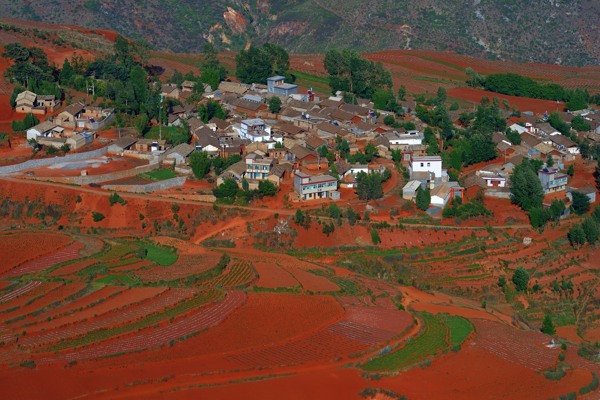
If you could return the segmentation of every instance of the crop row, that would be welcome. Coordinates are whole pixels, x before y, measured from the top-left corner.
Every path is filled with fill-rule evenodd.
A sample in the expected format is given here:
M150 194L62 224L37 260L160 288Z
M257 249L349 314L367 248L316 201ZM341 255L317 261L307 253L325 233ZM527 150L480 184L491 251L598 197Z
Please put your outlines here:
M7 302L32 290L38 286L41 285L41 281L30 281L24 285L0 297L0 303Z
M98 358L155 348L169 344L172 340L178 340L188 335L193 334L216 325L222 321L231 313L245 302L246 296L242 291L227 292L223 301L206 306L179 320L160 327L150 329L130 337L115 340L105 344L60 355L41 359L39 363L47 363L64 360L73 361Z
M114 328L139 319L165 310L174 307L176 304L192 295L194 291L183 289L171 289L162 295L150 299L134 306L128 306L113 312L97 317L91 318L87 320L55 330L35 335L28 335L24 337L21 343L24 346L45 346L57 341L89 334L97 330L104 329Z
M206 283L206 286L213 287L234 288L244 286L248 284L256 278L256 274L253 268L245 261L238 260L226 269L225 273L213 279Z
M219 298L220 292L216 290L210 290L210 291L199 294L188 301L182 301L178 303L173 307L156 314L150 315L142 319L126 325L101 329L89 333L84 336L80 336L76 338L65 340L46 348L51 351L61 350L100 342L123 334L144 329L165 321L175 318L205 304L216 301Z
M56 264L75 259L80 257L79 252L84 246L79 242L75 242L65 248L53 254L26 263L5 273L3 277L14 277L29 273L38 272L51 267Z

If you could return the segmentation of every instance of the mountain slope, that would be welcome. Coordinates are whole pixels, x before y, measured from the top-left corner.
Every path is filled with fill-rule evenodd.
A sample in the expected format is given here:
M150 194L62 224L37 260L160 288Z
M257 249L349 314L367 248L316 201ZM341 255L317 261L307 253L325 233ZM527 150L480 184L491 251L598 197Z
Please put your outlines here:
M250 43L275 42L294 52L303 53L321 52L334 47L351 47L361 51L373 51L383 49L410 49L449 50L464 54L509 60L579 65L600 63L600 28L596 18L600 15L600 3L596 0L450 0L423 0L416 2L405 0L202 0L54 0L52 6L40 1L18 2L11 0L0 0L0 17L16 17L52 23L74 24L92 28L114 29L129 37L145 39L157 49L181 52L199 52L208 40L222 49L238 50Z

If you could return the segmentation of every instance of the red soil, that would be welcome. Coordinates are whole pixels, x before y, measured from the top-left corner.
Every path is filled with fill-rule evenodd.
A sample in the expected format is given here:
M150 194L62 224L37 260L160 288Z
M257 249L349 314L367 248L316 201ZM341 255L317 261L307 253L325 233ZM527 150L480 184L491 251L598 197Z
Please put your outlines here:
M16 234L6 234L0 235L0 251L3 255L0 264L0 274L3 275L11 269L27 261L50 254L67 245L72 240L69 236L50 233L20 232Z
M551 113L555 111L562 111L564 108L564 103L557 102L549 100L544 100L521 97L504 95L479 89L464 87L457 88L454 88L448 91L448 96L465 100L476 103L479 103L484 96L491 100L497 97L502 103L502 100L507 100L511 106L515 107L521 111L531 111L537 114L542 114L545 112Z
M295 279L286 271L275 264L264 262L255 262L253 265L259 275L259 279L256 285L259 287L269 288L290 287L294 287L299 285L299 282Z

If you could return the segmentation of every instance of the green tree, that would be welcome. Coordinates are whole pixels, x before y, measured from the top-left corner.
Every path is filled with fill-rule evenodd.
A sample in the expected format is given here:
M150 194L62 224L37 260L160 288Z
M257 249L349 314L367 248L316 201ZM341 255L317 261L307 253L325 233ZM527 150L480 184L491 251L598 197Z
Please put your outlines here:
M520 134L516 131L511 129L507 129L506 131L506 135L510 142L514 145L520 145L521 143L521 138Z
M348 218L348 222L351 226L355 225L358 218L358 216L356 212L350 207L346 210L346 217Z
M584 194L579 192L574 191L570 193L572 194L573 202L571 207L575 214L580 215L587 213L590 209L590 200L588 196Z
M222 108L221 104L216 101L212 100L208 100L206 103L200 104L198 108L199 118L205 123L209 122L213 118L218 118L223 119L227 118L227 112Z
M281 109L282 103L281 99L277 96L274 96L269 99L268 104L268 105L270 112L275 113L279 113Z
M533 208L542 206L544 191L538 178L533 165L528 160L524 160L521 164L516 166L511 177L511 201L515 204L519 205L523 210L528 211Z
M568 232L567 237L572 247L578 247L583 245L586 241L586 234L581 225L577 224L572 227Z
M424 211L428 209L431 202L431 197L429 188L424 189L420 186L417 190L416 199L416 204L417 208Z
M592 127L591 126L584 117L583 117L579 115L574 117L573 118L571 122L571 128L575 129L577 131L582 132L587 131L591 131Z
M65 58L62 68L59 74L59 83L63 85L69 85L72 83L75 76L75 72L72 67L68 59Z
M234 179L227 179L220 185L217 188L213 189L213 193L217 199L222 199L229 203L233 203L234 200L239 191L239 187Z
M227 70L220 62L217 57L217 52L215 46L208 42L204 47L203 55L204 59L200 67L201 77L201 81L210 85L213 90L216 90L220 82L224 80L227 76Z
M582 222L581 227L585 235L586 240L590 245L594 245L597 243L600 236L600 228L597 223L595 219L591 217L588 217Z
M554 335L556 332L555 326L554 326L551 315L547 314L546 313L542 323L541 331L546 334L549 335Z
M242 50L236 57L236 77L241 81L245 83L265 83L268 77L272 76L273 74L286 75L289 68L289 54L281 47L273 44L267 43L261 47L252 46L247 50Z
M333 219L337 219L341 218L341 211L339 207L335 203L331 203L329 207L329 212L328 210L329 216L329 217Z
M383 196L382 182L380 174L374 173L368 173L360 172L356 178L356 190L359 199L364 200L367 202L370 200L378 199Z
M523 291L527 291L529 281L530 277L528 272L521 266L520 266L515 269L515 270L512 277L512 281L515 285L517 290L522 292Z
M138 133L138 135L143 136L148 126L148 116L144 114L142 114L135 118L134 123L135 128Z
M371 237L373 245L376 245L381 243L381 239L377 230L376 229L372 229L371 232Z
M196 178L203 179L210 170L211 162L208 156L205 152L200 152L194 151L190 156L190 166Z
M546 166L549 167L553 167L554 165L554 160L551 154L548 154L547 158L546 159Z
M266 180L260 180L258 186L258 191L261 195L266 196L271 196L271 197L275 196L277 192L277 188L273 182Z
M569 175L571 177L575 176L574 175L575 169L574 164L572 164L568 167L567 171L567 175Z

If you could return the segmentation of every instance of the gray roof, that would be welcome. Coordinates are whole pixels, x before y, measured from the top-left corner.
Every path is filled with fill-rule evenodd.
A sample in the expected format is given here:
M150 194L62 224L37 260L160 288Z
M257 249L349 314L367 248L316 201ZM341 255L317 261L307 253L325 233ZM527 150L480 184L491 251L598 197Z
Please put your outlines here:
M194 151L194 147L186 143L182 143L170 149L165 152L165 156L169 156L173 154L177 154L181 156L183 158L185 158Z

